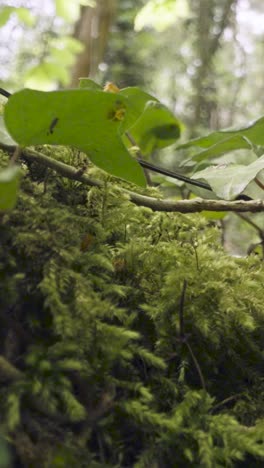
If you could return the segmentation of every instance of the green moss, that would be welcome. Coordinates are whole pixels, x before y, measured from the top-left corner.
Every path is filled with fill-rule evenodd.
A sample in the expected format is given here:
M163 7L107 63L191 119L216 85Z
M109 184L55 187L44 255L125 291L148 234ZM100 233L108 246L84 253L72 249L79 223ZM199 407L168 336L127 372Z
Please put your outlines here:
M0 393L1 429L9 438L20 461L24 466L41 467L73 466L88 467L214 467L237 466L247 455L255 462L264 458L263 433L263 413L260 395L263 391L262 377L264 314L262 286L264 279L263 266L257 258L237 259L228 257L221 248L218 229L209 225L201 216L159 213L132 205L118 188L105 181L105 189L92 188L88 190L79 183L60 178L51 172L46 178L36 166L37 177L32 174L32 167L26 168L17 207L2 218L0 265L1 276L0 313L1 330L0 353L21 372L21 378L9 378L0 367ZM180 322L180 309L183 313L184 329ZM187 285L183 302L183 283Z

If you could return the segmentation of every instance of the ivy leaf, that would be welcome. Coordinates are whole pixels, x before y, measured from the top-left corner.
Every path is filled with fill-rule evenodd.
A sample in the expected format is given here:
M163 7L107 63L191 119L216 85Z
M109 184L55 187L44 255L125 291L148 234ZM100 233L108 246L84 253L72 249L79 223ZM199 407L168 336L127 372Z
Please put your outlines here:
M204 137L193 139L186 143L179 146L177 149L183 149L191 147L197 146L201 148L208 148L213 145L222 144L225 140L225 152L234 150L235 149L242 149L246 147L245 141L247 140L254 145L264 146L264 117L260 118L248 126L237 130L226 130L214 132Z
M248 166L238 165L235 164L224 167L218 166L209 167L196 173L191 177L194 179L205 179L210 185L217 196L223 199L231 200L243 192L250 183L250 182L254 180L258 173L264 169L264 155Z
M11 209L15 206L17 198L17 193L19 185L20 171L19 167L15 166L10 166L0 172L0 210L3 211Z
M10 97L5 107L4 115L5 123L10 134L21 146L44 144L68 145L73 146L86 153L94 164L113 175L145 187L145 179L142 168L136 160L132 158L121 140L120 130L122 122L129 114L129 104L126 99L118 94L108 93L99 90L79 89L62 91L44 92L26 89L14 94Z

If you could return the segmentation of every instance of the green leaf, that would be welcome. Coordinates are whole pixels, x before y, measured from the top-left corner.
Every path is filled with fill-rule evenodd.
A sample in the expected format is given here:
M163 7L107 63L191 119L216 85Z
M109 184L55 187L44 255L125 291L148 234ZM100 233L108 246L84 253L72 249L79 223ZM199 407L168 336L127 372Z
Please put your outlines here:
M65 48L57 48L52 46L49 51L50 55L51 58L55 61L61 66L66 67L73 65L73 64L75 60L75 55L69 50Z
M130 112L130 117L126 121L126 127L128 128L132 126L139 117L144 111L146 104L150 101L154 101L158 102L158 100L153 96L149 94L137 87L128 87L120 90L118 94L124 96L129 100Z
M177 18L189 16L188 15L189 10L187 0L149 0L145 6L140 10L135 19L135 30L140 31L146 26L155 28L157 31L161 32L170 26L174 25Z
M0 10L0 27L4 26L6 24L10 17L13 12L14 12L15 8L16 7L2 6Z
M179 120L174 116L168 108L159 102L156 98L136 87L129 87L120 90L118 94L124 96L129 100L130 116L124 123L122 128L128 132L130 136L132 136L136 144L145 155L151 153L154 149L163 148L172 144L179 138L183 126ZM127 144L127 139L124 140Z
M16 144L16 142L12 139L7 130L4 123L3 117L4 116L0 115L0 142L4 144L12 146Z
M18 186L19 188L20 171L19 167L15 166L10 166L0 172L0 210L5 211L13 208L16 205Z
M88 78L79 78L79 88L84 89L97 90L101 90L102 92L102 87L98 84L92 80Z
M210 185L217 196L223 199L229 200L233 199L244 191L251 181L253 181L259 172L263 170L264 166L264 155L248 166L236 165L230 165L226 167L216 166L207 168L194 174L191 178L196 179L205 179Z
M36 87L42 90L49 90L53 83L58 81L65 85L68 84L69 78L69 74L66 68L55 62L46 60L48 61L43 62L28 70L26 74L25 79L26 85L32 88Z
M84 49L84 44L80 41L75 38L68 36L62 36L58 38L55 39L60 42L64 45L65 49L66 48L72 52L73 53L79 53L83 51Z
M20 21L27 25L28 26L33 26L35 23L35 18L29 10L29 9L23 7L19 7L3 6L0 10L0 27L1 27L5 24L6 24L12 14L15 13Z
M124 97L117 94L94 90L82 89L48 92L35 91L27 89L11 95L5 107L4 117L7 128L12 137L22 146L41 144L54 144L75 146L87 154L94 164L113 175L145 187L145 180L142 168L131 156L121 140L120 130L123 118L125 120L129 114L129 103Z
M80 2L79 2L75 0L55 0L56 12L57 15L61 17L66 21L71 23L75 22L79 18L80 10Z
M31 27L36 23L36 19L29 9L28 8L20 7L18 8L17 8L15 12L17 15L20 21L24 23L26 25L30 27Z
M183 149L191 147L196 146L203 148L209 148L210 146L225 142L226 147L225 151L230 151L236 149L242 149L246 147L245 138L250 142L255 145L264 146L264 117L260 118L248 126L237 130L226 130L214 132L207 136L194 139L184 144L180 145L177 149ZM230 144L230 149L228 149L228 138L230 138L229 142ZM239 137L235 140L233 140L232 137Z
M142 114L133 126L129 128L129 132L141 150L143 154L147 155L152 153L156 149L163 148L173 144L180 137L181 129L181 125L179 121L170 111L167 107L157 101L148 101Z
M192 158L197 161L202 161L205 159L209 159L226 153L232 151L239 149L252 149L252 145L248 139L241 135L235 135L222 140L205 150L200 152Z

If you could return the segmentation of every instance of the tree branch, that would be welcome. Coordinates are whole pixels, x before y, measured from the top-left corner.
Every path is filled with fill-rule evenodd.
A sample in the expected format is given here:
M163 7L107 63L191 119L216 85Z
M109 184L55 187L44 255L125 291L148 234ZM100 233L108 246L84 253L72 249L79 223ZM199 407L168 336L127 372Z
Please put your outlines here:
M253 200L249 201L239 200L235 201L215 200L210 200L198 198L190 200L170 200L151 197L124 189L121 190L127 194L132 202L139 206L146 206L154 211L173 212L190 213L206 211L213 211L217 212L221 211L244 212L264 212L264 201L260 200ZM71 166L44 155L37 151L32 149L22 149L21 156L27 160L39 163L54 170L55 172L63 177L81 182L86 185L92 186L103 187L103 182L91 178L85 174L81 174L79 170ZM0 148L13 155L14 147L5 145L0 142Z

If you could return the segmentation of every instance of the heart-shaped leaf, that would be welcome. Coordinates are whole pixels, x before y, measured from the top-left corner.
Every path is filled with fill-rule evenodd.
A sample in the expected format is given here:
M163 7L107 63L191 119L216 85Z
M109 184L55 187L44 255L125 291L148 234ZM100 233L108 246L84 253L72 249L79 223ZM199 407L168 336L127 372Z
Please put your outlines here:
M42 144L69 145L77 148L86 153L95 165L115 176L120 177L141 186L145 186L145 180L142 168L130 155L121 139L121 125L127 118L131 120L128 100L122 95L104 92L100 90L80 89L62 91L44 92L26 89L12 95L5 107L4 118L7 129L16 142L22 146Z

